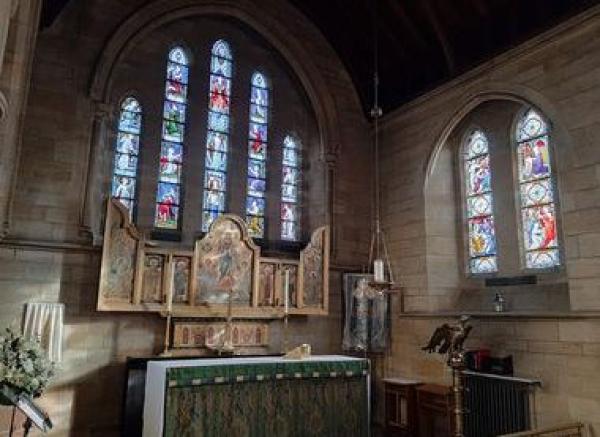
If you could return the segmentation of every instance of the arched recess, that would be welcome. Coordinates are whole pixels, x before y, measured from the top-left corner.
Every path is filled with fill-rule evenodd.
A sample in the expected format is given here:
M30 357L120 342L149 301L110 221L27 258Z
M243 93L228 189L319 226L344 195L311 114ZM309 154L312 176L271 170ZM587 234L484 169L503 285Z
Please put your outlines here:
M89 94L96 106L107 106L111 92L114 69L128 49L134 46L159 27L178 19L201 15L217 15L239 20L261 35L269 44L275 48L291 68L304 89L314 111L318 125L320 144L320 158L327 166L324 184L327 195L325 221L331 225L335 249L335 221L333 213L335 167L341 144L338 110L340 104L332 93L333 85L328 78L334 70L338 79L342 79L352 91L352 108L357 114L361 113L359 100L345 69L335 53L313 25L292 6L271 0L260 2L260 8L255 1L247 0L236 1L218 0L200 4L192 0L157 0L141 8L120 24L104 47L92 74ZM99 233L96 203L101 203L99 199L92 199L89 194L91 190L88 184L81 215L82 229L92 234L96 240ZM102 171L90 160L90 170L86 180L94 179L94 173ZM91 148L101 147L101 142L97 138L104 134L94 131ZM313 56L311 50L316 44L323 55L318 57ZM89 155L91 160L97 155L93 149ZM282 20L282 16L290 18ZM97 122L100 127L104 124Z
M551 102L537 92L524 87L499 85L494 88L474 92L458 102L456 110L448 118L430 152L425 169L423 192L424 204L424 230L426 237L426 270L428 295L436 297L437 307L442 310L469 309L491 309L489 289L483 290L484 278L468 278L465 271L465 251L463 213L461 209L461 181L457 172L460 164L457 165L457 148L460 144L459 133L465 133L474 121L470 115L486 104L496 103L500 106L512 106L509 110L515 120L520 113L514 108L525 107L535 107L545 114L553 123L556 162L558 166L557 174L562 174L569 164L569 152L572 148L572 142L558 111ZM514 125L507 123L505 127L507 144L510 144L510 153L514 153L515 144L511 141ZM557 274L547 282L563 283L560 293L566 294L566 275L563 271L562 276ZM498 220L512 220L517 224L517 216L513 217L498 217ZM564 180L559 175L558 182L559 193ZM543 311L542 304L531 301L532 306L539 305ZM565 201L565 197L559 194L560 200ZM541 300L543 294L538 292ZM478 297L471 299L469 295ZM476 291L482 291L478 296Z

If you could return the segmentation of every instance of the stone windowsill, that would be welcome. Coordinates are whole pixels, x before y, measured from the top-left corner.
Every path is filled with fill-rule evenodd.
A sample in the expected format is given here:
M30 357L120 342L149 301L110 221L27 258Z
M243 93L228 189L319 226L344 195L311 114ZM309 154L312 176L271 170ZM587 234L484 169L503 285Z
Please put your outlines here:
M474 318L486 319L489 318L519 318L542 319L589 319L600 318L600 311L558 311L554 312L550 311L545 312L527 311L510 311L504 312L482 311L443 311L439 312L403 312L398 315L399 318L452 318L459 317L463 315L468 315Z

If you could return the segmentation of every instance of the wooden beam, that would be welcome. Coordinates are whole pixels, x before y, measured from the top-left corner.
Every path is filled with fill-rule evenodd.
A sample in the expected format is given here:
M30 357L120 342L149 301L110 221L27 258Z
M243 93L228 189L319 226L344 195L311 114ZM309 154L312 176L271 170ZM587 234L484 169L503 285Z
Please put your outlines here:
M452 49L450 45L445 32L436 13L431 4L430 0L423 0L423 4L425 9L426 14L434 30L437 39L441 46L445 58L449 73L454 75L456 68Z

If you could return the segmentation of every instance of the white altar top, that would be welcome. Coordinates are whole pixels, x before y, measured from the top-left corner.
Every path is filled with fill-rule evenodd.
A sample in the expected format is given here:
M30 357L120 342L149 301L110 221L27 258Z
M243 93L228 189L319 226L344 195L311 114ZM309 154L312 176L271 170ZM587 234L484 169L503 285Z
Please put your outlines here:
M143 416L143 437L163 437L164 406L166 391L166 377L167 369L172 368L209 366L221 365L266 364L301 362L362 361L364 359L339 355L319 355L300 360L285 359L281 357L248 357L230 358L192 359L149 361L147 365Z

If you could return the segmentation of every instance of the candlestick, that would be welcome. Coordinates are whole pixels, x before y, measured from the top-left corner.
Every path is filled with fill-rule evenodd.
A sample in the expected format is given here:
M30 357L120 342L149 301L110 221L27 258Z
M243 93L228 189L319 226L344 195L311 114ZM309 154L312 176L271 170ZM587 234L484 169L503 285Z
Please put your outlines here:
M285 270L284 292L284 310L285 314L288 314L289 312L289 270Z
M374 281L377 282L385 282L384 267L384 263L382 259L375 259L374 262Z

